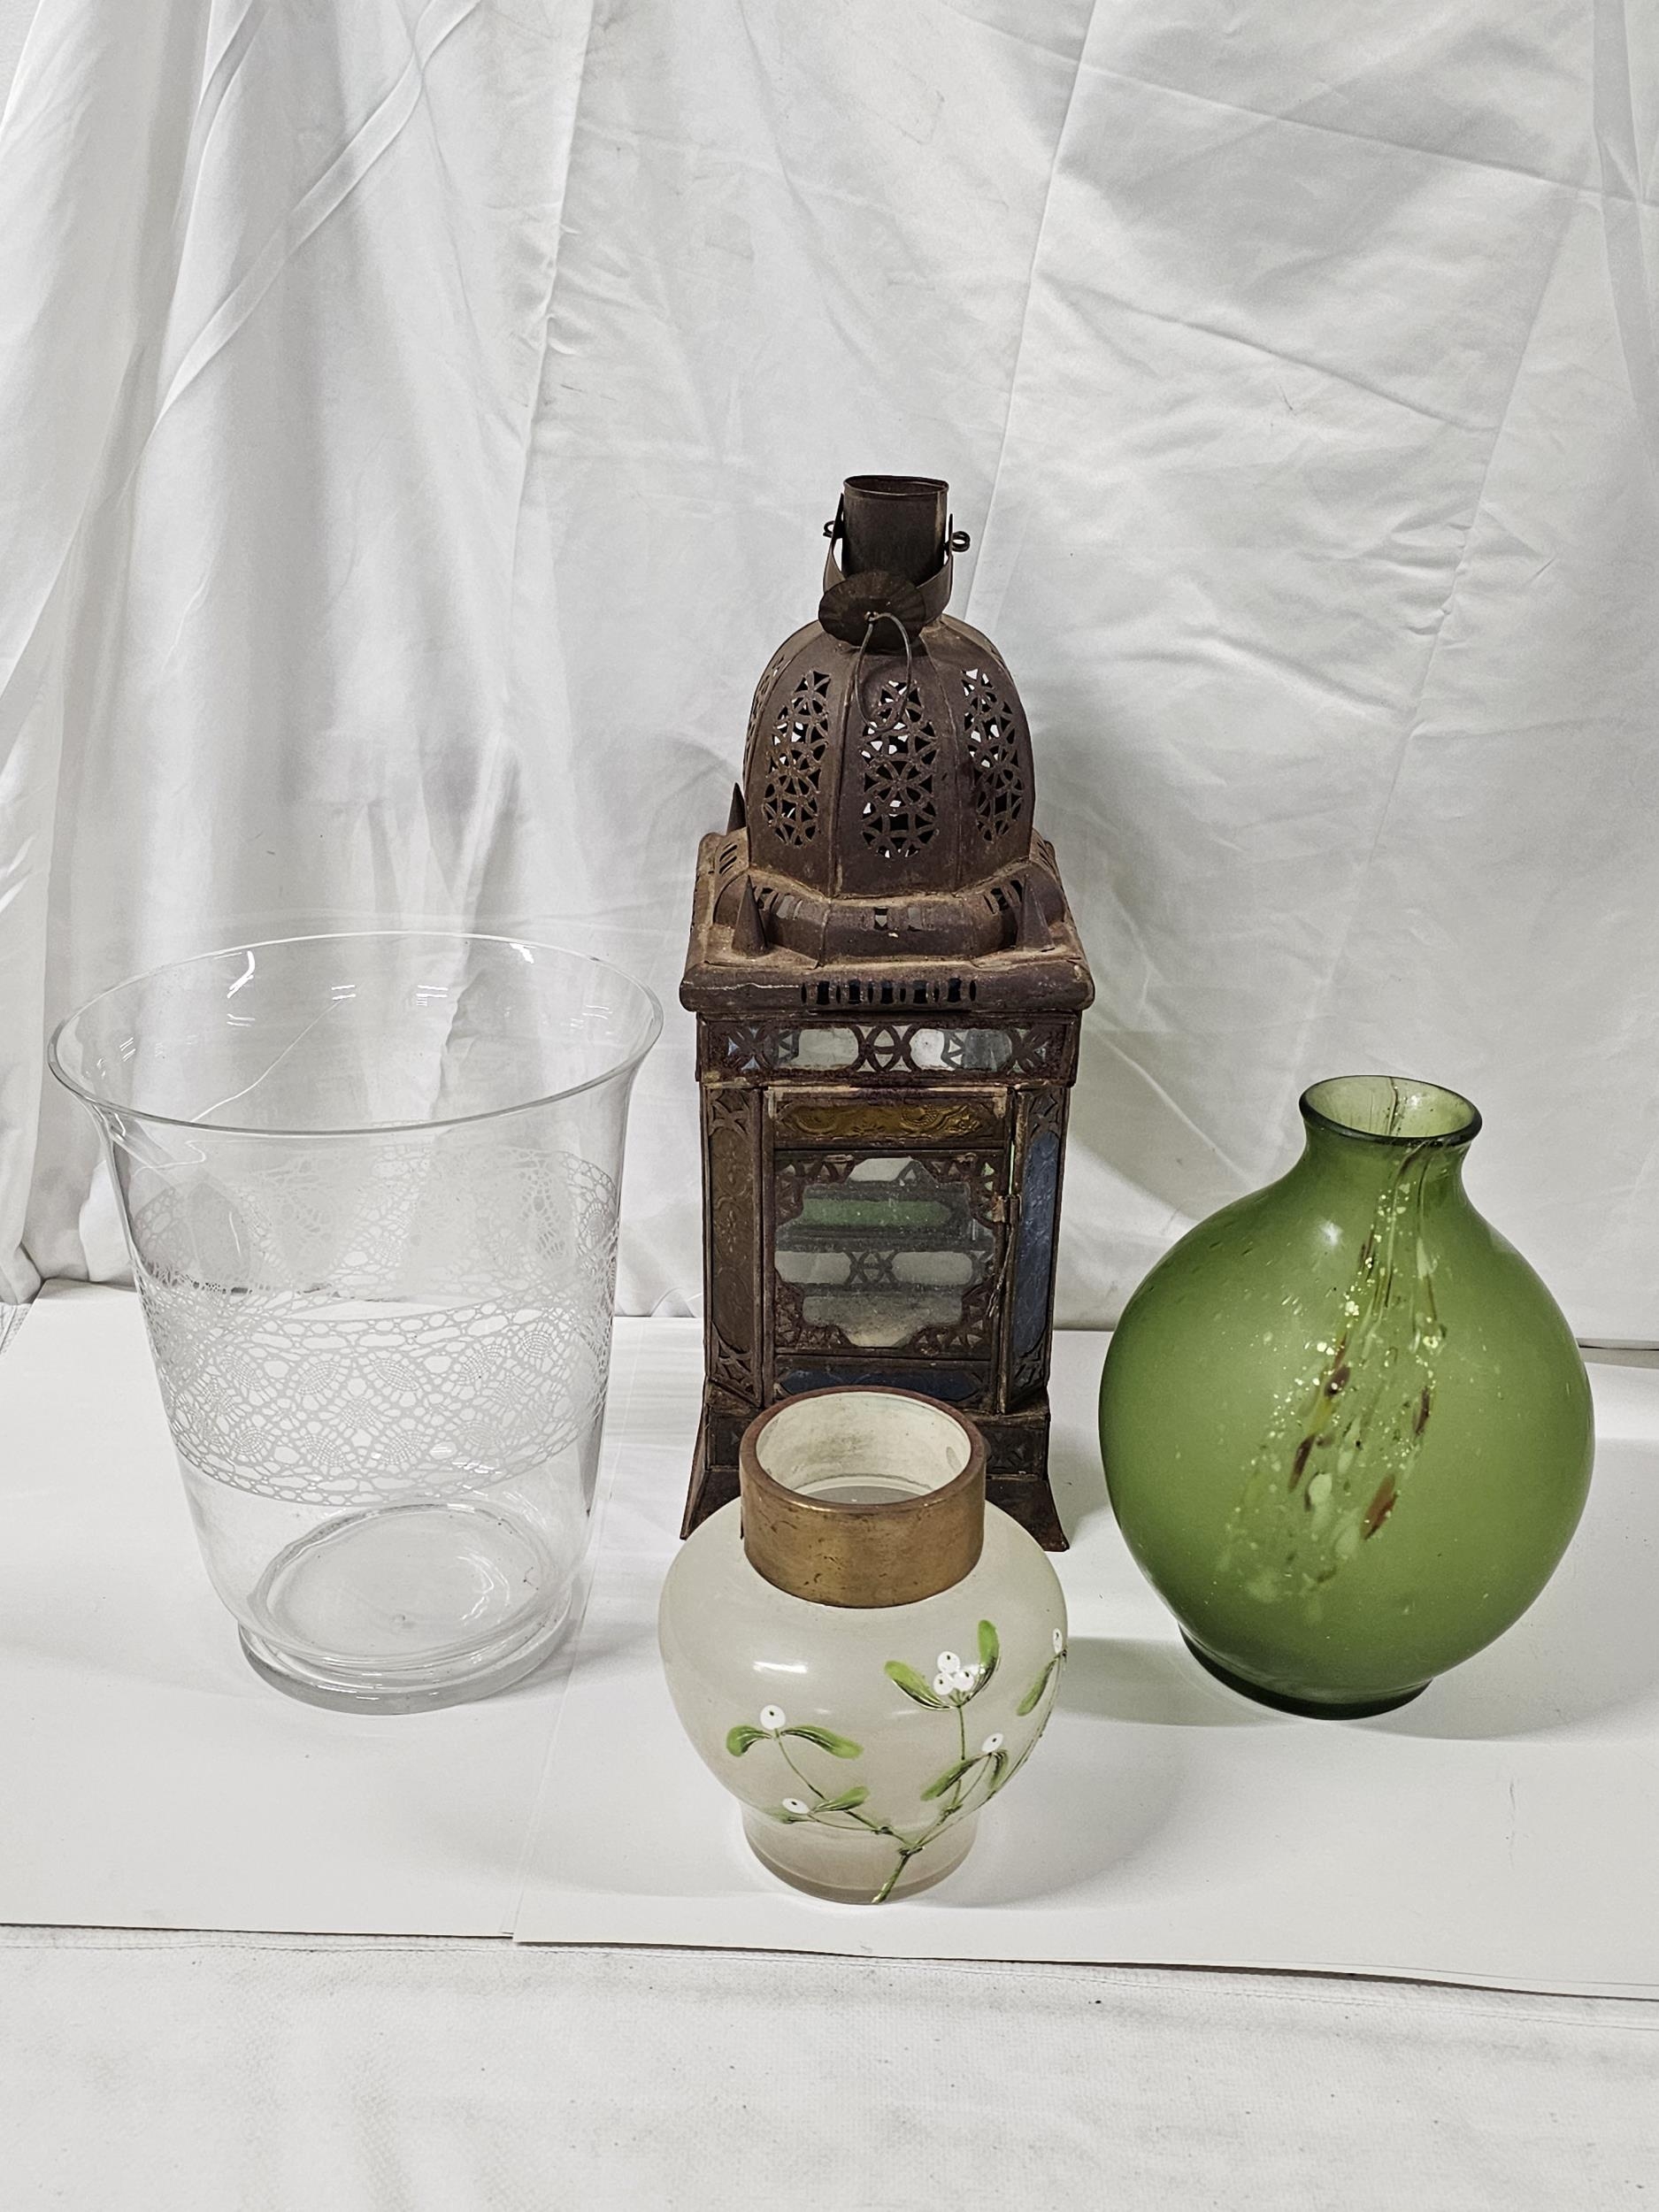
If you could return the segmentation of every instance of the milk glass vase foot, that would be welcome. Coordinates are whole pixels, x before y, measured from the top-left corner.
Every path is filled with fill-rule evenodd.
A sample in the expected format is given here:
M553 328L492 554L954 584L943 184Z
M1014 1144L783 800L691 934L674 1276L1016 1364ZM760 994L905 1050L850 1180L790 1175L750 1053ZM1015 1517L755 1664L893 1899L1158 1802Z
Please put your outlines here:
M984 1440L964 1417L932 1400L877 1387L802 1393L757 1417L740 1442L740 1500L715 1512L685 1543L664 1583L658 1627L668 1685L684 1727L706 1764L743 1806L743 1831L758 1858L784 1881L833 1901L878 1903L930 1886L955 1870L971 1847L979 1819L1031 1755L1058 1695L1066 1657L1065 1612L1058 1582L1043 1550L1009 1515L986 1504Z
M1545 1586L1573 1532L1586 1497L1592 1455L1591 1399L1582 1360L1562 1314L1532 1267L1474 1210L1463 1187L1463 1164L1480 1120L1469 1101L1432 1084L1368 1075L1319 1082L1301 1101L1306 1149L1286 1178L1201 1223L1154 1269L1132 1298L1111 1341L1102 1384L1101 1433L1108 1489L1128 1545L1210 1672L1270 1705L1329 1717L1363 1715L1402 1703L1511 1626Z
M53 1071L94 1112L102 1131L187 1496L208 1571L261 1676L311 1701L371 1711L415 1710L488 1694L534 1669L559 1633L586 1541L609 1357L620 1171L630 1085L660 1025L652 995L605 964L525 941L473 935L374 933L255 944L171 965L108 992L65 1022L52 1042Z

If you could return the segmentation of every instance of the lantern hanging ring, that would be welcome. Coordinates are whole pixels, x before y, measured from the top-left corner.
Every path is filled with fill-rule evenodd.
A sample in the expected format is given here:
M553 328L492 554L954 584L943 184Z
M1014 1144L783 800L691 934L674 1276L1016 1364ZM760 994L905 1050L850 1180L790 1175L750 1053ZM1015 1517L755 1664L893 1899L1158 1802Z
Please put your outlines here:
M879 609L868 613L863 641L858 646L850 684L871 733L883 737L899 733L913 690L914 642L910 632L898 615L889 609ZM877 626L884 621L892 623L899 632L902 643L905 663L903 685L896 698L888 698L877 713L871 710L861 686L864 664Z

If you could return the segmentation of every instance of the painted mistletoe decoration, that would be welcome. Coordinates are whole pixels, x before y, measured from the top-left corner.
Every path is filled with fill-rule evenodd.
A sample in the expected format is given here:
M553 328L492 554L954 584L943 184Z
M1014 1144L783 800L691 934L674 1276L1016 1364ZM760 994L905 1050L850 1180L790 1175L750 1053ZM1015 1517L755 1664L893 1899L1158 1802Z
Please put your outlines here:
M758 1714L758 1724L737 1724L726 1733L726 1748L734 1757L743 1756L761 1742L772 1742L803 1793L785 1795L769 1812L781 1824L813 1822L889 1839L896 1851L891 1872L870 1901L885 1902L911 1861L965 1816L990 1801L1025 1762L1047 1724L1067 1652L1064 1633L1052 1631L1053 1652L1016 1708L1016 1717L1033 1723L1014 1745L1007 1730L993 1729L972 1750L967 1709L989 1685L1000 1664L1001 1643L994 1623L983 1619L978 1625L978 1659L965 1662L955 1650L940 1651L931 1679L902 1659L887 1661L884 1673L913 1703L956 1718L955 1756L915 1792L922 1806L933 1806L931 1816L902 1827L870 1803L871 1790L860 1782L836 1789L823 1787L789 1746L803 1744L842 1763L862 1760L864 1745L816 1723L789 1724L782 1708L768 1704Z

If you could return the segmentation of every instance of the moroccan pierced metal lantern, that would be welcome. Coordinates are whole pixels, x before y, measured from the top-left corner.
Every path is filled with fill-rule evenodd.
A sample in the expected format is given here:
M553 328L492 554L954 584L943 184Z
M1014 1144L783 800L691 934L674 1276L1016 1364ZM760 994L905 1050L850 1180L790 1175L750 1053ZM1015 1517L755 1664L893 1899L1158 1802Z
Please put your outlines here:
M800 1391L868 1382L920 1391L970 1413L986 1437L989 1495L1052 1549L1064 1547L1047 1478L1050 1335L1066 1105L1092 982L1048 845L1035 831L1030 736L1014 684L990 641L946 614L956 550L942 481L874 476L848 479L834 521L818 618L786 641L760 678L728 830L702 841L682 1002L697 1015L704 1192L706 1384L685 1531L736 1495L738 1440L758 1409Z

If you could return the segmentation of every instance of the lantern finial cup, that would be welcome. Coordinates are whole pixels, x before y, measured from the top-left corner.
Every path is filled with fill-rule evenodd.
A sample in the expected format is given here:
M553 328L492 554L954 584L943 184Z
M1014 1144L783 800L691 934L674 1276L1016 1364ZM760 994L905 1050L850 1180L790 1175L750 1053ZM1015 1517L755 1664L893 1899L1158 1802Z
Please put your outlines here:
M918 586L938 573L946 556L949 486L940 480L864 474L846 480L841 498L842 571L848 578L870 572L886 572Z

